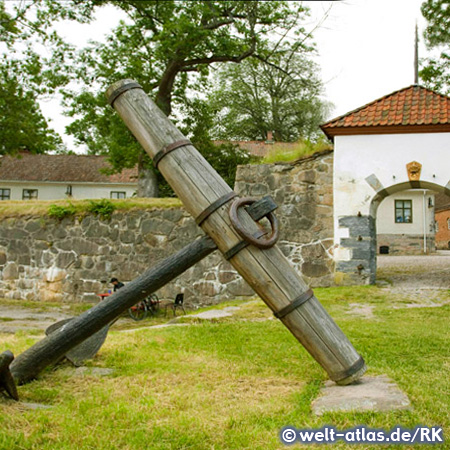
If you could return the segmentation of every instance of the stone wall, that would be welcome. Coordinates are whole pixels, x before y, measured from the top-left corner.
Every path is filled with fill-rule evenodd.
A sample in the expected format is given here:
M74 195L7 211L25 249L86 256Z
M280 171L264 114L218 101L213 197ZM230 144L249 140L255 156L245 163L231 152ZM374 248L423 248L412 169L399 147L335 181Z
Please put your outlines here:
M333 155L332 151L327 151L289 163L281 163L266 165L255 165L239 166L237 172L235 190L239 195L260 198L269 193L280 207L275 212L280 221L281 233L279 244L283 252L297 269L302 272L307 282L312 286L329 286L333 284L334 276L334 263L332 258L333 244Z
M0 297L44 301L98 301L97 294L112 288L108 281L113 275L125 282L129 282L146 270L177 251L202 234L192 218L182 208L173 208L113 213L111 220L102 220L94 216L87 216L81 219L69 218L60 221L46 217L31 217L7 218L0 221ZM176 293L184 290L186 302L201 305L215 303L222 299L251 296L253 292L232 267L216 252L188 270L181 276L158 292L161 297L173 299Z
M111 290L110 279L113 275L126 283L202 235L202 231L182 208L168 208L114 213L109 221L90 215L80 218L66 218L61 221L44 216L32 216L0 219L0 297L44 301L98 301L96 294ZM293 163L239 167L235 189L240 195L260 197L270 193L279 206L276 213L281 225L280 247L288 258L312 286L327 286L332 284L334 268L332 257L333 237L332 200L332 153L326 152ZM184 291L187 304L202 305L213 304L225 299L246 298L255 294L220 253L216 252L187 271L157 293L160 297L173 299L178 292Z
M382 253L380 249L383 245L389 248L389 254L394 255L420 255L424 254L424 239L423 235L381 234L377 234L377 246L378 254ZM426 240L426 245L427 253L434 253L436 250L435 235L429 235Z

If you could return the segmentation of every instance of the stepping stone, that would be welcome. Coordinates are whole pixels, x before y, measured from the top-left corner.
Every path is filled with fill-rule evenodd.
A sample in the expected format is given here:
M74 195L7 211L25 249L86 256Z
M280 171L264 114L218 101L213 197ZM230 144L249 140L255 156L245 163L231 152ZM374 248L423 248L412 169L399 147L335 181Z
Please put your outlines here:
M79 367L73 371L72 375L76 377L92 376L101 377L112 375L114 373L114 369L108 368L88 367L82 366L84 367Z
M187 317L191 318L193 317L203 319L216 319L226 317L230 317L232 316L234 311L236 311L240 309L240 307L234 307L230 306L223 309L214 309L206 311L205 311L201 313L190 315Z
M339 386L331 381L327 381L322 389L320 397L315 400L312 405L313 412L317 415L321 415L327 412L344 411L389 411L396 410L411 409L411 404L406 394L401 391L396 384L385 375L379 376L365 376L353 384L345 386Z
M19 409L28 410L34 410L51 409L52 407L53 406L42 404L37 403L19 402L18 405Z

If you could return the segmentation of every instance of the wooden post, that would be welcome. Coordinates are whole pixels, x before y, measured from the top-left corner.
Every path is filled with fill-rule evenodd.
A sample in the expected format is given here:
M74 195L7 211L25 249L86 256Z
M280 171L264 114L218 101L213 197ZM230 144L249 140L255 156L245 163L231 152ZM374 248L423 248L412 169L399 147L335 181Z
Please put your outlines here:
M175 254L167 258L160 263L120 289L111 296L58 329L48 336L34 345L14 359L9 368L14 379L17 384L22 384L34 378L46 367L57 362L68 351L102 328L139 301L160 288L211 253L218 248L210 238L205 236L193 242Z
M343 333L314 296L299 274L294 270L276 245L267 249L261 249L253 245L240 246L243 240L232 224L229 214L234 192L145 93L134 80L123 80L111 85L106 94L109 101L147 152L188 210L202 228L214 241L221 252L228 257L230 262L248 283L327 372L331 379L340 384L347 384L362 376L366 369L364 361ZM257 236L260 229L243 207L237 210L238 219L249 234Z

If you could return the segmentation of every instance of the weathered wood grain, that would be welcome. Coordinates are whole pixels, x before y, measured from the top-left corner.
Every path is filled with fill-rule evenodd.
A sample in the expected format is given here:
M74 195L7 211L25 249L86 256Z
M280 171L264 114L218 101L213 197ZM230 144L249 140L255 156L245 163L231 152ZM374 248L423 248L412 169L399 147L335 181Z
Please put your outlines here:
M361 358L353 346L314 296L313 298L281 320L291 332L305 347L327 372L332 380L344 384L352 381L364 374L365 366L353 373L346 373ZM265 250L249 245L231 258L230 262L242 276L274 312L280 310L309 288L301 277L291 266L277 246ZM190 213L196 217L212 203L232 190L192 145L186 145L166 155L157 166ZM152 157L165 147L186 138L157 107L141 89L125 90L115 100L113 106L149 155ZM232 226L228 213L232 200L208 217L200 226L214 241L223 254L242 240ZM238 212L238 217L251 235L260 228L242 207ZM107 92L108 98L133 80L123 80L111 86Z

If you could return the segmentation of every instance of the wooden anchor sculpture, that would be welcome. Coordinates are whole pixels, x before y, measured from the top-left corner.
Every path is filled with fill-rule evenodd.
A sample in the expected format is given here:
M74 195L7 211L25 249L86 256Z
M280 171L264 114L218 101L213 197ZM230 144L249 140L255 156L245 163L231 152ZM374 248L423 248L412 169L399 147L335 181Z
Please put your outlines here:
M209 235L199 239L131 282L108 299L70 321L14 359L13 353L7 351L0 355L0 390L4 390L14 399L18 399L16 384L22 384L34 378L46 367L57 362L69 351L107 325L135 303L157 290L218 248L236 269L315 359L326 371L332 380L340 384L348 384L360 378L366 370L364 361L340 329L327 313L296 271L292 267L275 244L278 236L278 223L272 211L277 207L267 198L257 201L246 198L240 199L189 142L147 96L139 85L131 80L123 80L111 86L107 93L110 104L115 108L169 182L187 209L196 219L197 224ZM256 223L264 217L268 218L272 228L270 236Z
M332 380L340 384L348 384L362 376L366 370L365 362L316 298L300 276L291 266L275 243L277 238L277 223L273 214L267 214L273 228L269 238L264 237L260 227L243 207L252 203L251 199L240 199L209 164L145 93L140 85L132 80L122 80L112 85L106 93L108 100L149 155L203 231L212 238L225 257L291 332L326 371Z

